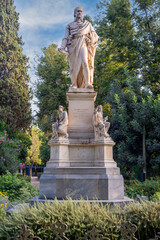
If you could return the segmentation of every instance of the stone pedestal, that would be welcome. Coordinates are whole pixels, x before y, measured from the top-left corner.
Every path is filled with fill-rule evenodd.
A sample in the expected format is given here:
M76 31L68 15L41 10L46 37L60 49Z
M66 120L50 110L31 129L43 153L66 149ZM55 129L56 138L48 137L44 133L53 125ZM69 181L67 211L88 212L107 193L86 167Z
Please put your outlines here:
M68 93L67 91L67 99L69 103L69 113L68 111L69 117L69 121L68 130L69 138L93 138L94 136L94 131L92 123L92 118L94 110L94 102L96 98L97 94L94 90L84 89L76 89L70 88Z
M96 139L94 137L94 131L92 123L94 108L94 103L97 94L94 90L82 89L70 89L67 94L67 98L69 102L69 121L68 130L69 138L61 138L49 140L50 150L50 159L40 179L40 199L53 199L56 197L59 199L64 199L71 196L74 199L78 199L82 198L91 200L95 199L104 200L119 200L124 198L124 187L123 178L117 165L113 158L113 147L115 143L113 141L109 136L104 138L103 137Z

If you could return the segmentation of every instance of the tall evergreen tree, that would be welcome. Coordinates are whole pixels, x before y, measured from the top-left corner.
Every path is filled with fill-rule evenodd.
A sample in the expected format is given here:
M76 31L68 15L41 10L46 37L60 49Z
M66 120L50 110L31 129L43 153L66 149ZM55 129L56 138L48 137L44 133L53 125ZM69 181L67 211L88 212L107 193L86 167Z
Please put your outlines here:
M70 82L69 77L69 66L65 55L60 53L57 49L57 45L53 44L46 48L42 49L44 55L39 58L39 62L37 70L37 74L39 78L37 85L36 98L37 96L39 109L38 116L38 123L40 128L45 132L51 132L51 123L57 115L57 110L59 105L63 105L66 109L67 106L66 93L69 87Z
M97 27L97 31L100 38L100 42L99 46L97 50L95 65L95 86L98 90L99 94L98 101L102 103L105 95L107 94L110 83L115 79L120 79L123 83L125 76L125 69L127 68L131 73L137 69L136 61L137 55L136 43L134 38L135 34L135 30L132 22L131 5L129 0L108 0L104 1L104 0L99 3L98 7L99 17L96 21Z
M121 167L125 175L127 171L128 172L136 173L141 172L147 172L151 174L156 171L157 174L159 174L160 168L159 169L160 157L160 127L159 123L160 119L160 97L154 98L150 91L145 88L142 88L141 82L139 78L131 76L126 72L126 78L125 83L126 87L122 89L121 82L115 81L111 85L109 93L106 98L106 102L112 106L111 112L109 112L110 120L111 123L110 134L116 143L114 150L114 156L120 167Z
M30 99L30 93L28 85L29 81L29 77L27 73L28 64L28 60L22 52L22 44L23 46L22 38L18 36L19 25L18 21L19 17L15 9L14 5L14 1L10 0L1 0L0 3L0 119L10 126L13 131L20 130L25 130L30 125L31 121L31 110L29 101Z
M137 46L139 54L138 56L137 63L139 67L140 72L142 76L143 82L144 85L148 85L155 96L160 93L160 2L156 0L134 0L133 11L133 15L134 23L136 28L136 32Z

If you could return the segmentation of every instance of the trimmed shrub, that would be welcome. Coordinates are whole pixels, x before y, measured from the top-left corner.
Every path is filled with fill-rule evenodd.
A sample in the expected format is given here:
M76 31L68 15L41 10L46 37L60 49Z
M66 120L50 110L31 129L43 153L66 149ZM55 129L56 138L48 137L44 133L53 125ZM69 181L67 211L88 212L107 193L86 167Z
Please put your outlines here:
M122 235L119 226L121 226L129 220L137 226L136 237L140 240L147 240L151 237L154 237L157 232L160 231L160 201L151 202L147 201L139 203L134 202L125 206L124 208L118 207L110 207L110 205L103 205L96 203L91 204L85 201L79 202L73 202L70 198L67 202L60 203L56 200L54 204L47 202L45 204L41 203L30 207L25 207L19 212L15 212L9 216L6 216L3 222L0 226L0 239L3 240L15 235L22 226L19 224L25 224L27 228L33 232L35 236L40 236L43 240L47 240L56 239L52 230L52 224L57 222L57 218L63 223L67 225L65 235L68 239L72 240L76 240L80 237L83 237L87 231L89 231L95 226L98 231L104 236L109 238L113 240L117 240L121 239Z

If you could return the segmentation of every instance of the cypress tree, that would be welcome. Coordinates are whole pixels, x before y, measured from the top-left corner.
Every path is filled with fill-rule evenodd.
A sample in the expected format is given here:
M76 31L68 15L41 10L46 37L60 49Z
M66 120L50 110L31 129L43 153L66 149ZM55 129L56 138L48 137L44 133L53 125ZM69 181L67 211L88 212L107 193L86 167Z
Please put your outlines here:
M10 126L13 131L20 130L24 130L30 125L31 119L31 110L29 100L31 99L30 94L29 86L28 85L29 81L29 77L27 73L28 65L28 60L26 56L22 52L22 44L23 46L22 38L18 36L19 24L18 22L19 18L19 14L15 11L14 1L10 0L1 0L0 3L0 119Z

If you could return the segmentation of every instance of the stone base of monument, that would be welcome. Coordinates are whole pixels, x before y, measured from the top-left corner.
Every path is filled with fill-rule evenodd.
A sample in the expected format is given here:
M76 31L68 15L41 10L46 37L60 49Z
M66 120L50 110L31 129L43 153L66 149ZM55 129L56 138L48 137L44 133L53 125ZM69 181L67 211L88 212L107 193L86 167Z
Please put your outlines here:
M121 207L125 205L126 204L133 202L133 200L125 196L124 197L123 199L111 200L100 200L96 199L92 200L85 200L81 199L77 200L72 200L73 202L78 203L89 202L91 204L95 203L99 203L104 205L109 204L112 206L120 205ZM30 200L30 205L33 205L39 202L42 203L50 202L51 203L55 203L53 202L58 201L60 203L64 203L70 201L68 200L57 200L41 199L37 196Z
M64 199L70 197L73 199L78 199L82 198L91 200L93 199L110 200L123 199L124 195L123 183L123 179L121 175L117 173L119 169L114 168L110 169L104 168L96 168L61 168L57 169L53 168L46 169L46 170L40 181L40 196L39 194L40 199L45 199L45 197L48 199L54 199L55 197L58 199Z
M69 113L68 134L68 138L59 138L49 140L50 150L50 159L40 179L40 191L39 200L48 199L53 200L55 197L60 200L70 197L75 200L83 198L84 199L94 200L94 199L107 201L124 200L124 185L123 178L117 165L113 158L113 146L115 144L109 135L104 137L95 137L93 123L94 102L97 94L93 89L73 89L71 88L67 94L67 96L69 103Z
M123 178L118 167L113 159L112 152L112 148L114 143L108 135L107 139L94 140L96 139L66 139L50 140L49 144L51 151L51 157L49 162L48 162L43 174L40 179L40 192L39 199L52 199L56 198L61 200L70 197L73 199L80 199L80 198L92 200L94 199L107 200L119 200L124 198L124 187Z

